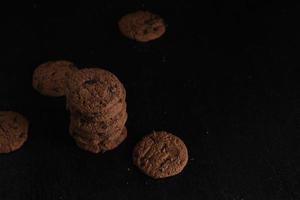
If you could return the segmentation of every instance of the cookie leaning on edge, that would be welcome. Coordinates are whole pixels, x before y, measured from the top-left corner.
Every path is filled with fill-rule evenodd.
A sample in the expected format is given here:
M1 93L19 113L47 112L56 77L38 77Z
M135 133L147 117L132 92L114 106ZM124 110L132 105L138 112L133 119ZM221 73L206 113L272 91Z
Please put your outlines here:
M72 73L77 70L77 69L73 63L68 61L61 60L59 61L51 61L44 63L40 65L34 70L32 84L34 89L38 91L41 94L47 96L51 96L56 97L65 95L65 86L66 78Z
M161 17L157 15L147 11L138 11L126 15L122 17L119 21L118 25L120 30L122 34L128 38L141 42L146 42L157 39L163 35L165 33L166 29L165 23Z
M10 111L0 111L0 153L7 153L15 151L21 147L27 139L28 135L28 131L29 123L27 119L25 117L18 113Z
M147 175L155 179L159 178L163 178L173 176L180 173L186 165L188 160L188 152L186 146L182 140L176 136L166 132L162 131L160 132L155 132L144 137L135 147L133 153L133 161L136 166L143 172Z

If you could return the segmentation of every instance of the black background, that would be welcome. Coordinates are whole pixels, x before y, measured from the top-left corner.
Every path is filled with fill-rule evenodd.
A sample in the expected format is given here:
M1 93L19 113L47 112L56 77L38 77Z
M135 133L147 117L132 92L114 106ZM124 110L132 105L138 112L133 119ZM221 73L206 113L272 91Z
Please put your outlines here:
M0 109L22 112L31 122L29 139L21 149L13 153L0 156L0 200L45 199L85 199L172 199L269 200L300 199L300 146L299 51L299 6L294 4L254 1L214 1L193 3L189 1L134 1L102 0L95 4L80 4L73 2L69 4L41 3L35 2L2 6L5 21L1 25L1 36L0 89ZM108 69L117 75L126 86L129 117L127 124L129 135L126 141L116 150L100 155L94 155L78 149L68 134L68 117L64 98L51 98L40 95L31 88L31 79L34 68L45 61L63 59L74 61L80 67L98 66ZM180 175L162 180L154 180L140 173L132 164L131 153L135 143L153 130L167 130L181 137L188 147L190 157L187 167ZM168 25L166 34L159 40L143 44L126 39L118 32L117 21L123 14L145 8L161 15Z

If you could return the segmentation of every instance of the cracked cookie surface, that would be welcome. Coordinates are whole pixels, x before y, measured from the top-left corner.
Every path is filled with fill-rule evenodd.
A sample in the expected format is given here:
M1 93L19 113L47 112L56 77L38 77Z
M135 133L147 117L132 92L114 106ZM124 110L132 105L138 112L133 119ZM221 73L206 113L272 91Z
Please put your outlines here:
M7 153L15 151L21 147L27 139L28 135L28 130L29 124L26 118L20 114L15 112L9 111L0 111L0 153Z
M165 33L166 29L165 23L161 17L148 11L136 11L138 12L131 13L124 16L120 19L118 24L120 30L122 34L128 38L141 42L147 42L153 40L154 40L160 37Z
M77 69L73 63L68 61L60 60L58 61L51 61L44 63L40 65L34 70L32 84L34 89L38 91L41 94L47 96L51 96L56 97L65 95L65 88L66 78L72 73L77 70Z
M143 172L147 175L155 179L159 178L163 178L176 175L182 171L186 165L188 160L188 152L186 146L181 139L176 136L166 132L163 131L159 132L155 132L151 134L144 137L135 147L133 153L133 161L136 166Z
M103 69L97 68L84 68L86 69L79 70L74 73L68 78L66 86L66 95L68 102L69 107L74 109L84 115L89 116L94 116L100 113L104 114L104 110L105 111L109 110L121 100L125 100L126 96L126 93L123 85L115 75L108 71Z

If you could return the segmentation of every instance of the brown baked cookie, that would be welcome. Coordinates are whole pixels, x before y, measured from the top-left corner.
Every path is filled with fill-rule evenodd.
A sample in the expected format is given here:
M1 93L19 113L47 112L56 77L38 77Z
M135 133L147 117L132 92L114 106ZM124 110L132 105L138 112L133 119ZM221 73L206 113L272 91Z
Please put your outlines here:
M124 110L121 112L112 119L108 121L98 121L97 118L91 118L89 119L78 116L71 115L70 123L70 127L75 130L82 132L84 132L93 134L110 133L108 132L113 131L116 129L124 127L128 117L126 110Z
M68 103L68 99L67 102L67 109L70 111L71 115L78 116L80 116L86 118L87 120L91 118L95 118L99 121L111 120L113 118L118 114L124 110L127 106L126 101L122 100L121 100L114 105L102 110L101 112L97 113L87 114L83 114L74 107L72 103Z
M68 61L61 60L59 61L50 61L40 65L34 70L32 84L34 88L35 89L40 93L47 96L52 96L56 97L65 95L65 89L66 77L70 76L70 74L77 70L77 69L73 63Z
M74 73L68 78L66 86L66 94L68 101L68 105L75 108L79 112L84 115L90 116L91 115L96 115L103 112L103 110L107 110L113 106L121 100L124 100L126 96L125 90L123 85L115 75L108 71L103 69L97 68L87 68L85 69L79 70Z
M15 112L9 111L0 111L0 153L7 153L15 151L21 147L27 139L28 135L28 130L29 124L27 120L27 119L20 114Z
M74 124L70 123L69 128L70 135L73 136L77 135L83 137L81 138L85 138L88 140L102 140L109 137L113 137L114 135L119 133L124 127L124 125L120 126L113 126L108 129L104 132L98 131L93 132L89 132L85 130L83 130L75 126Z
M103 151L106 151L114 149L118 146L126 139L127 135L127 129L128 128L124 127L123 128L120 135L115 135L112 137L107 138L107 139L102 142L102 147Z
M121 134L124 128L124 127L116 129L112 132L108 133L104 133L94 134L77 130L71 127L69 129L70 134L75 140L79 140L83 142L88 144L92 144L96 145L101 144L105 141L108 140L114 140L118 138Z
M169 133L161 131L163 132L155 132L151 134L144 137L135 147L133 153L133 161L136 166L143 172L147 175L155 179L159 178L163 178L176 175L181 172L186 165L188 160L188 153L187 149L185 145L181 139Z
M159 16L155 14L151 13L147 11L136 11L138 12L131 13L124 16L120 19L118 24L120 30L123 35L131 39L141 42L147 42L153 40L154 40L160 37L165 33L166 29L163 19Z
M76 143L81 149L94 153L98 153L102 152L102 153L108 150L111 150L117 147L118 146L126 139L127 135L127 130L125 126L120 132L113 135L115 136L106 138L98 139L94 139L83 137L77 133L75 132L73 133L73 137Z

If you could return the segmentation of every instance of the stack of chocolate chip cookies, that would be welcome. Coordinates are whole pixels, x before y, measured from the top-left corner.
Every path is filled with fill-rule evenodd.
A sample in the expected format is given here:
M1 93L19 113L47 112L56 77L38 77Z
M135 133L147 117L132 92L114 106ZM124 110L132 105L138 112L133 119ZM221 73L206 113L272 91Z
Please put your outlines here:
M115 75L108 71L98 68L85 68L75 72L66 80L66 93L67 107L71 113L69 131L78 146L83 149L95 153L104 152L115 148L124 141L127 136L127 131L125 124L127 119L126 104L126 92L124 86Z

